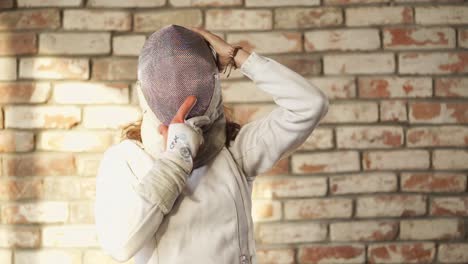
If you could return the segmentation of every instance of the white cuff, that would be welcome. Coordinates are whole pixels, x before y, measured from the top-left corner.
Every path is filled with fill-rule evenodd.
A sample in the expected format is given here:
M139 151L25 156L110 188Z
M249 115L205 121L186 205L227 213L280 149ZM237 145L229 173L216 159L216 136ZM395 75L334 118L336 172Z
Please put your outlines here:
M255 75L259 68L269 61L268 58L256 53L257 52L252 51L250 55L248 57L243 63L240 68L240 71L250 79L254 81L255 79Z

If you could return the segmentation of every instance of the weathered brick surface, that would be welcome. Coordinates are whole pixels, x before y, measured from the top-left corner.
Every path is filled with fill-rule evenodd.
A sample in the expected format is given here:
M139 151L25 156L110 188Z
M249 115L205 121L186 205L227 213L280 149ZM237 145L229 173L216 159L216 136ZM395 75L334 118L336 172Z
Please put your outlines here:
M340 9L336 8L281 8L275 10L275 20L274 24L275 28L281 28L285 29L296 28L324 27L329 26L335 26L339 25L343 23L343 17Z
M463 73L468 73L468 52L440 52L428 53L408 52L408 53L399 53L399 73L406 74L440 74Z
M131 29L131 15L129 12L119 11L103 11L97 10L75 9L64 10L63 19L63 27L68 30L89 30L94 31L98 30L113 31L127 31Z
M406 243L401 243L381 244L371 245L368 249L368 258L371 263L429 263L433 261L435 256L436 248L434 243L417 242L415 243L408 242Z
M461 192L465 191L466 187L467 180L465 175L461 173L423 173L401 173L401 190L411 192Z
M51 90L51 84L47 82L2 82L0 85L0 103L8 104L17 103L43 103L47 101L50 96Z
M78 79L83 80L88 79L90 72L89 62L88 59L80 58L69 58L47 57L31 57L29 58L23 58L20 60L19 71L19 77L29 79Z
M227 9L211 9L206 12L206 28L210 30L265 30L272 29L272 12L268 10L257 9L253 10Z
M23 10L5 11L0 13L0 21L3 21L0 25L0 30L17 30L36 29L40 30L55 29L60 26L60 14L58 9L32 9L30 10Z
M397 27L393 28L386 28L383 33L383 42L384 48L389 49L421 50L430 49L441 49L454 48L456 38L454 29L450 28L412 28Z
M16 59L13 57L0 57L0 69L5 69L0 72L0 81L16 80L17 74L16 66L17 64Z
M432 79L420 77L414 78L409 78L387 77L383 76L381 77L364 77L358 79L359 95L363 98L390 98L423 97L432 97Z
M313 245L299 248L299 256L300 263L362 263L365 258L365 250L363 245L345 244L338 245Z
M342 175L332 176L329 181L331 194L342 194L365 193L371 193L392 192L397 190L397 176L393 173L377 172L379 173L346 174Z
M364 26L381 25L404 24L409 24L413 22L413 17L412 8L407 6L393 7L364 7L350 8L346 9L346 19L347 17L346 26Z
M37 52L37 41L36 34L32 33L25 33L17 32L15 33L0 33L0 55L4 56L5 55L33 54Z
M244 47L249 51L257 51L261 53L279 53L294 52L298 52L302 50L302 41L300 33L292 32L275 32L247 33L238 33L228 34L227 39L228 42L236 45L240 45ZM274 45L270 45L273 40L276 44Z
M202 22L202 14L200 10L192 9L186 9L182 10L169 10L165 11L145 12L138 12L134 14L133 19L133 23L134 31L139 32L151 32L156 31L168 24L175 24L183 26L201 26Z
M110 51L110 33L45 33L39 35L39 54L63 54L67 55L76 54L80 55L85 54L108 54Z
M322 90L330 101L328 113L315 129L295 143L296 149L257 177L252 184L252 212L258 264L325 264L468 263L466 221L468 214L468 126L468 7L465 0L130 0L0 0L0 264L117 264L115 260L100 249L96 238L94 214L96 175L105 150L120 140L122 128L142 119L136 92L138 59L141 49L150 34L170 24L206 28L230 44L241 45L245 50L267 56L304 77L309 84ZM269 93L260 89L238 69L233 69L229 78L224 74L220 74L223 100L235 121L242 125L268 116L277 106ZM285 82L280 88L287 91L291 87ZM136 263L131 258L126 264Z
M330 225L330 234L331 240L336 241L379 241L392 240L396 238L398 231L398 223L394 221L357 221L353 222L335 222Z
M393 150L391 151L368 151L363 154L363 159L362 163L365 170L389 170L393 169L397 170L402 169L429 169L429 152L422 150Z
M305 33L305 50L308 51L341 50L374 50L380 48L380 39L378 30L370 29L353 29L349 30L324 30L310 31Z
M393 73L395 70L395 59L393 54L387 53L376 53L374 54L368 53L364 54L354 54L324 55L324 73L328 75L337 74L366 74L389 73Z

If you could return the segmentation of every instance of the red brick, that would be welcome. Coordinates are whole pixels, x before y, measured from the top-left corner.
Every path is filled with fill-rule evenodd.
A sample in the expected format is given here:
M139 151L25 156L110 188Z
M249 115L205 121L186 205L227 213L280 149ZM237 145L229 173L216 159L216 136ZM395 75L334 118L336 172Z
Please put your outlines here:
M0 201L13 201L29 199L37 199L41 197L43 193L43 183L42 179L36 178L26 178L22 179L16 178L4 178L0 180Z
M109 54L111 49L110 38L110 33L57 33L41 33L39 36L39 53L44 54L57 55L55 54L74 55L90 55Z
M313 132L306 140L298 149L299 150L306 150L325 149L329 149L333 147L334 146L333 139L333 131L332 129L322 128L316 128Z
M468 52L440 52L426 53L408 52L408 53L399 53L399 73L408 74L440 74L463 73L468 73Z
M275 7L286 6L294 6L298 5L303 6L311 6L320 5L320 0L286 0L288 1L280 0L245 0L245 5L249 7L262 6L271 6Z
M41 223L61 223L65 222L68 218L68 203L64 202L29 202L31 203L12 204L4 205L1 210L3 222L9 224L18 224Z
M85 201L83 202L76 202L70 203L70 214L69 221L70 223L81 224L91 224L95 223L94 206L94 202Z
M383 30L383 41L384 49L408 49L406 50L416 49L420 50L427 49L446 49L455 47L455 31L451 28L388 28Z
M386 3L391 1L389 0L324 0L325 2L325 4L336 5L341 5L358 4L367 4Z
M459 47L466 48L468 48L468 29L458 29L458 43Z
M352 98L356 97L356 88L355 79L352 77L313 77L308 79L310 83L316 86L326 94L329 99L348 98Z
M0 67L3 71L0 71L0 81L12 81L17 79L17 61L15 57L0 57Z
M285 248L287 249L257 249L256 252L256 257L258 261L258 263L281 264L294 264L295 262L295 254L293 249L289 249Z
M13 248L17 247L18 248L38 248L40 245L40 230L38 227L20 226L10 227L4 226L0 228L0 247Z
M8 104L15 103L43 103L47 101L50 96L51 88L51 84L46 82L4 82L0 84L0 103L4 103Z
M322 121L324 123L346 123L350 122L357 123L367 123L376 122L378 119L378 110L376 102L363 102L355 101L353 102L335 102L331 103L327 114Z
M13 6L14 2L13 0L4 0L0 2L0 9L12 8L14 5Z
M250 33L236 33L228 34L227 39L228 42L234 45L240 45L246 50L250 52L254 51L258 53L271 53L275 54L280 53L294 52L298 52L302 51L302 37L301 33L297 32L254 32ZM270 45L267 43L272 43L273 41L276 45Z
M36 149L39 150L68 152L102 152L114 144L114 133L106 131L42 131L36 135Z
M82 0L39 0L41 1L35 0L18 0L18 7L45 7L52 6L73 7L81 6Z
M137 59L129 58L104 58L100 59L93 59L93 69L92 78L98 80L137 80Z
M390 7L368 7L346 8L346 26L361 26L380 25L403 24L409 24L413 22L413 17L412 8L408 6L394 6Z
M300 263L308 264L323 263L363 263L365 259L365 249L363 245L351 244L339 244L337 245L316 245L304 246L299 248L298 257Z
M336 128L337 146L338 148L347 149L352 149L357 148L361 149L378 148L392 148L401 146L403 143L403 130L401 127L391 126L345 126Z
M426 211L426 197L419 195L404 195L400 194L396 195L384 194L386 195L379 195L364 197L358 197L356 204L356 217L391 217L414 216L424 215Z
M468 169L468 150L435 150L433 153L433 167L436 169L459 170L462 169Z
M380 263L384 264L397 263L431 263L434 258L436 249L434 243L389 243L387 244L382 244L370 245L368 249L368 260L372 263Z
M71 175L76 173L75 161L73 155L65 153L31 153L33 154L9 155L3 157L3 163L5 172L4 175L9 176L56 176Z
M435 84L435 94L436 96L445 97L468 97L468 89L465 88L468 87L468 78L456 78L451 77L453 78L440 78L436 79Z
M406 102L401 100L385 100L380 102L380 120L386 122L384 121L395 122L406 122L407 120L407 109Z
M292 220L317 219L342 218L351 218L353 208L351 199L343 198L327 198L325 199L300 199L289 200L284 203L284 209L285 219Z
M417 77L413 78L397 77L389 77L383 76L381 77L362 77L358 79L359 96L363 98L385 98L428 97L432 97L432 82L431 78L427 78Z
M24 128L28 129L39 128L71 128L81 121L81 112L79 108L74 106L55 106L43 105L41 106L9 106L4 108L5 112L5 127L10 128Z
M292 223L273 223L263 224L258 227L257 240L258 241L263 244L274 244L297 243L309 242L322 241L326 239L327 233L327 225L323 223L309 222L296 222Z
M432 126L428 127L415 127L407 129L407 145L410 147L423 147L446 146L468 146L468 128L461 126L439 126L437 127Z
M268 170L264 172L259 174L258 176L265 176L284 175L289 174L289 156L278 161Z
M21 58L19 72L19 77L29 79L79 79L84 80L88 79L90 68L88 59L82 58L70 58L48 57L31 57L29 58Z
M380 48L380 39L378 30L372 29L348 29L344 30L341 29L337 30L321 30L305 32L304 37L305 37L304 44L306 51L315 51L338 50L342 51L347 50L374 50Z
M330 224L330 236L332 241L378 241L393 240L397 237L398 231L398 222L394 221L354 221L352 222L335 222Z
M379 172L374 173L362 173L356 174L338 175L330 177L330 194L344 194L367 193L373 193L392 192L397 190L397 176L393 173Z
M48 200L90 200L95 198L95 178L87 178L65 177L48 177L44 179L43 188L44 190L41 198Z
M301 8L293 7L290 8L281 8L275 9L274 23L274 27L284 29L305 28L318 27L322 28L328 26L335 26L343 24L343 17L340 8L311 8L303 7Z
M114 8L112 7L121 8L134 8L155 7L160 7L165 5L166 1L164 0L131 0L123 1L103 0L91 0L87 1L87 6L98 7L105 7Z
M252 196L256 198L275 198L298 197L303 197L324 196L327 191L327 185L326 178L322 177L305 178L301 177L290 177L285 178L271 179L263 177L257 177L253 185L253 189Z
M326 75L343 74L362 74L393 73L395 70L395 59L393 54L387 53L367 53L363 54L336 54L324 55L324 72Z
M252 217L254 222L279 221L282 217L282 206L280 201L262 200L253 200L252 207Z
M201 10L195 9L182 9L178 10L174 9L168 9L170 10L158 11L151 11L139 12L134 14L133 24L135 32L153 32L158 30L170 24L175 24L183 26L202 26L202 14Z
M34 134L31 132L22 131L4 130L0 130L0 153L5 152L23 152L30 151L34 149Z
M405 240L443 240L463 238L464 230L463 222L456 219L420 219L416 220L402 220L400 223L400 239Z
M454 197L434 197L431 202L430 207L430 214L437 216L468 216L468 197L462 196L457 197L453 196Z
M27 32L24 33L18 32L16 33L0 33L0 55L16 55L29 54L33 54L37 52L37 41L36 34Z
M294 54L290 55L288 54L286 55L274 55L268 56L271 58L291 69L296 72L304 76L307 75L317 75L321 73L321 59L313 55L298 54Z
M355 151L342 151L340 152L317 153L303 154L294 154L291 161L293 173L300 174L330 173L338 172L355 171L359 171L359 154Z
M431 25L436 24L468 24L468 6L426 6L424 7L415 7L415 19L417 24Z
M461 192L465 191L467 182L466 175L458 173L445 173L437 172L439 173L431 172L426 173L422 172L417 173L416 172L412 173L402 173L401 178L401 187L402 191L413 192Z
M55 9L34 9L32 10L25 10L5 11L0 13L0 21L3 21L0 24L0 30L11 30L34 29L55 29L60 27L60 15L59 10Z
M63 17L63 27L68 30L95 30L112 31L127 31L131 29L131 14L127 12L121 11L105 11L99 10L72 9L68 10L64 10Z
M441 244L439 245L438 254L438 258L440 262L445 263L467 263L468 261L468 244L464 243L451 243L449 244Z
M265 9L256 9L252 10L244 9L208 9L205 14L205 20L206 28L210 30L267 30L272 29L272 11Z
M365 170L378 170L413 169L429 169L429 155L428 151L424 150L390 150L388 151L368 151L364 152L363 157L363 166Z
M468 104L463 102L457 103L453 103L449 102L445 103L439 102L414 102L410 104L410 108L409 119L411 123L458 123L462 124L464 123L468 123Z

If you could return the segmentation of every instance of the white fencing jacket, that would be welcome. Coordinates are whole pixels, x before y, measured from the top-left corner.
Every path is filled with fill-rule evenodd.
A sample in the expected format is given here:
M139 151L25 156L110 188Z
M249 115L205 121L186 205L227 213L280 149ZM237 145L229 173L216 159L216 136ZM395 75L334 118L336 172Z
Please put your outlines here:
M126 139L106 150L98 171L96 187L95 220L99 242L103 249L116 260L122 262L134 257L137 264L173 264L200 263L207 264L256 263L254 232L251 214L251 198L252 186L255 176L269 170L278 160L287 156L299 147L309 136L328 110L328 99L319 89L297 73L272 59L253 52L241 66L240 71L255 83L257 88L271 95L278 106L265 117L251 122L243 126L229 148L224 147L218 155L207 164L192 171L180 192L175 194L177 198L167 214L163 213L158 202L151 202L142 195L135 186L144 183L147 177L157 177L163 173L184 173L180 168L169 169L176 163L165 163L163 159L155 160L143 149L141 143L134 140Z

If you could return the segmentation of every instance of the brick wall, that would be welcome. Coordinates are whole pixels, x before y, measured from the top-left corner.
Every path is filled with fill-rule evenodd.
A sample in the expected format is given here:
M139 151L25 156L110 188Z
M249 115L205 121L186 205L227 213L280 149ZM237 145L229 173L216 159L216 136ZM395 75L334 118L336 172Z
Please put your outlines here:
M230 42L273 58L295 70L326 92L332 102L328 113L321 125L298 151L256 180L253 196L259 261L266 263L468 263L468 198L466 194L468 162L468 1L455 0L164 0L0 0L0 264L54 263L67 264L113 263L98 249L93 224L93 203L96 170L104 150L118 141L121 126L140 118L134 87L138 53L147 35L169 23L204 27L222 36ZM271 97L255 89L253 83L236 70L223 84L224 99L233 108L237 121L244 123L263 116L274 107Z

